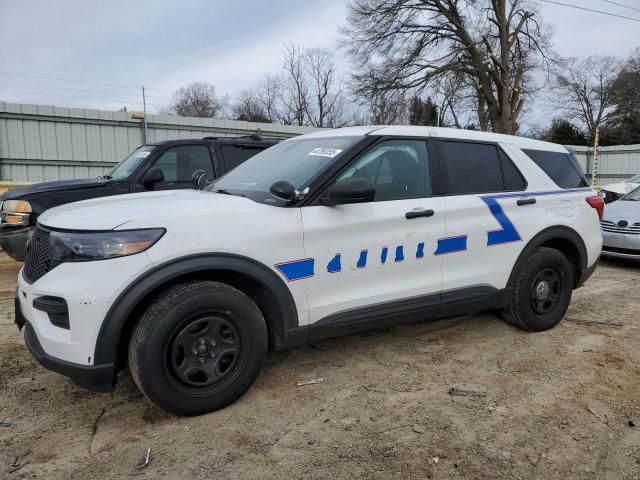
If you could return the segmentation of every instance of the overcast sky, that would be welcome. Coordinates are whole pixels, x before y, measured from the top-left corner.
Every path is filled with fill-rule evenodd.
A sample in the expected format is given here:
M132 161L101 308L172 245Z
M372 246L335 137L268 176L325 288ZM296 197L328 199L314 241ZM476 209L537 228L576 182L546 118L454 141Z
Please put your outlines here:
M146 85L151 112L168 103L172 90L193 81L202 80L214 83L219 94L232 97L265 73L278 71L281 65L283 44L290 42L306 47L334 47L338 38L337 27L345 23L346 8L344 0L120 0L98 1L0 0L0 100L25 103L51 104L116 110L127 104L130 110L140 108L137 86ZM625 57L633 47L640 46L640 23L560 6L536 2L545 21L553 26L555 50L563 56L584 56L592 54L605 54ZM563 0L561 2L640 18L640 12L615 6L602 0ZM345 73L348 69L348 59L338 50L337 61ZM640 9L640 0L617 0L636 8ZM72 82L43 77L77 80ZM119 85L111 87L94 83Z

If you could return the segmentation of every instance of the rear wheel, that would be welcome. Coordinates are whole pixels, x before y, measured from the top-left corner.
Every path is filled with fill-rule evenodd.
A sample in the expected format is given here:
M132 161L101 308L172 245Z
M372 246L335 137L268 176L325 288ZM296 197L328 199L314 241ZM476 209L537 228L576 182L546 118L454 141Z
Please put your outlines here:
M558 250L543 247L534 252L526 261L518 273L511 298L503 312L503 316L507 322L528 331L542 331L552 328L563 318L571 299L573 284L573 271L571 265L565 256Z
M223 408L237 399L252 385L263 364L267 349L267 330L262 314L253 301L239 290L223 283L206 281L179 285L168 290L150 306L136 327L129 345L129 365L135 382L145 395L160 408L172 413L182 415L196 415Z

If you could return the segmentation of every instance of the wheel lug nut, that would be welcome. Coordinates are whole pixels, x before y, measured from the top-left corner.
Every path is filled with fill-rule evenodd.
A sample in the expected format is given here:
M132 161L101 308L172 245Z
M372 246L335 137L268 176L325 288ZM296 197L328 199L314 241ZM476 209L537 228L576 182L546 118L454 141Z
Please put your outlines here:
M210 355L211 358L215 358L216 355L215 352L211 352Z
M204 358L200 358L198 359L199 363L203 364L205 361L205 359Z
M216 344L214 340L211 340L210 343L211 346L215 346Z
M206 342L204 339L201 339L200 342L200 344L204 345Z
M198 353L199 352L195 349L193 349L192 352L193 355L197 355Z

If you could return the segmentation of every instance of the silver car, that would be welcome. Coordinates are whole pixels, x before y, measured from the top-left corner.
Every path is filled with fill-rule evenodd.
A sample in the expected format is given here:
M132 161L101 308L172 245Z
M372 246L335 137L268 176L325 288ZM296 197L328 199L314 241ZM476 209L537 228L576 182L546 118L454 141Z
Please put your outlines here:
M618 201L607 204L604 210L604 214L601 224L603 239L603 243L602 256L617 257L640 260L640 186L620 198Z

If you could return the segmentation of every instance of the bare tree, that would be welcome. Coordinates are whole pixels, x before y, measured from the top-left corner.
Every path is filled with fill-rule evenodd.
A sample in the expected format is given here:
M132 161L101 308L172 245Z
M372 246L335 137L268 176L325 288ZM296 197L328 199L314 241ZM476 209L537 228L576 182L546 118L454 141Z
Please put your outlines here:
M612 88L620 70L621 65L619 60L610 56L591 56L581 60L575 58L565 59L554 70L553 105L562 110L568 120L579 123L586 130L588 139L593 140L596 128L604 124L614 116L615 110L615 96Z
M283 123L283 115L281 102L282 94L282 80L278 75L266 74L258 83L255 89L255 93L258 103L262 106L265 115L268 120L273 123L278 122Z
M531 3L527 0L353 0L349 5L348 26L342 29L344 43L356 64L357 70L354 79L360 91L421 89L451 72L457 72L470 78L477 87L482 111L486 113L494 132L513 133L517 131L519 117L532 80L530 73L543 64L548 56L547 34L536 18ZM376 70L373 83L368 71L372 64Z
M270 122L266 112L257 94L254 89L245 89L240 92L232 108L233 117L238 120L257 122Z
M305 70L304 59L304 51L299 47L289 44L284 47L284 57L283 68L284 72L283 85L283 90L281 96L282 103L284 104L284 116L282 119L285 124L305 125L309 99L309 85Z
M307 117L310 124L317 127L336 127L344 124L343 111L342 82L337 77L335 65L331 54L327 49L313 48L305 51L304 61L309 80L310 99L307 103Z
M213 118L221 114L227 103L227 99L215 97L215 87L211 84L207 82L194 82L187 86L179 88L175 93L172 101L171 108L178 116L201 117Z

